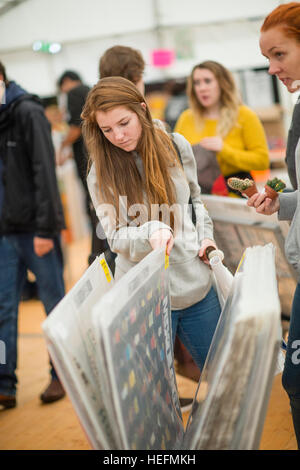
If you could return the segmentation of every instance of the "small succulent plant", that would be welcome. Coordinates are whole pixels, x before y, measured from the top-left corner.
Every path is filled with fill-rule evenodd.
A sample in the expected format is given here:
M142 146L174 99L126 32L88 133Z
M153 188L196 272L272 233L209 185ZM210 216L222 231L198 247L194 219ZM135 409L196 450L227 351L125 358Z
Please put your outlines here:
M247 178L246 179L242 179L235 177L230 177L227 182L228 184L232 189L237 190L241 192L246 190L254 185L254 181Z
M266 184L266 185L270 187L277 192L279 192L283 190L286 186L286 184L281 180L276 177L271 180L268 180Z

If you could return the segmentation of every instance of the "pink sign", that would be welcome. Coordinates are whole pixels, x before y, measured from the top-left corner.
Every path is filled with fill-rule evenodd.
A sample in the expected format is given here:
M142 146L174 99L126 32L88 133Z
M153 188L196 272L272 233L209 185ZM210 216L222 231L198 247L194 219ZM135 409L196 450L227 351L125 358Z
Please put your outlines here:
M175 54L173 49L156 49L152 51L151 55L152 61L152 65L155 67L166 67L170 66L174 62Z

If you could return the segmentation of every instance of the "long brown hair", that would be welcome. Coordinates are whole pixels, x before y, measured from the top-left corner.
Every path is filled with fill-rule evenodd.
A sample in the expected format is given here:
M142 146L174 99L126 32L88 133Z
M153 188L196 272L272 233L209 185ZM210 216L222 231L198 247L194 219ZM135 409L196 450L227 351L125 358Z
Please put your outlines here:
M122 77L108 77L100 80L89 93L82 113L83 123L83 135L91 163L95 164L98 185L103 202L111 204L119 211L119 196L127 196L127 203L129 207L135 204L148 204L148 213L152 204L172 206L176 201L175 196L175 189L169 171L170 167L178 165L178 159L171 140L165 131L154 126L148 106L144 109L140 104L146 101L134 84ZM106 112L117 107L124 107L133 112L137 115L142 127L142 131L137 150L143 162L145 177L143 182L135 162L134 154L121 149L115 146L105 137L96 120L96 111Z
M194 73L196 69L206 69L212 72L218 82L221 91L220 102L220 116L217 127L217 134L224 138L237 122L239 106L242 104L231 72L222 65L214 61L205 61L196 65L195 65L188 79L187 90L190 106L196 118L196 121L200 128L203 126L204 120L205 107L201 105L196 95L194 87Z
M265 19L261 29L262 33L263 32L275 27L280 27L283 31L286 36L294 38L296 41L300 42L300 2L291 2L289 3L283 4L274 9Z

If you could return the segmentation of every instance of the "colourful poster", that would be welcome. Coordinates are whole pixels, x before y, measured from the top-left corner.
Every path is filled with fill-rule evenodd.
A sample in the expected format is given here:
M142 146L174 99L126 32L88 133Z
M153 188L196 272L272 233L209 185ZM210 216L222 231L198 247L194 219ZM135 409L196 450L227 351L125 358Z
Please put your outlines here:
M173 360L173 349L171 337L170 322L169 272L163 252L152 252L132 272L127 274L95 308L95 316L99 307L99 312L110 311L109 315L100 315L99 319L112 389L117 416L121 426L124 448L135 450L148 449L172 449L181 443L183 433ZM118 291L118 299L115 298Z

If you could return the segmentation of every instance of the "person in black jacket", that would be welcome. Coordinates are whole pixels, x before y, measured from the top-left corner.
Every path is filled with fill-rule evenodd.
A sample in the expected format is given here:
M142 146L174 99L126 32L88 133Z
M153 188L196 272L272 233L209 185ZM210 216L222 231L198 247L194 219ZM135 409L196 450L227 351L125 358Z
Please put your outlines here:
M86 181L88 170L88 160L86 151L81 132L81 114L87 95L89 91L89 87L83 83L77 72L70 70L66 70L61 76L58 81L58 85L61 93L66 94L67 100L67 110L69 130L62 143L59 151L58 160L58 164L63 164L66 158L65 149L72 146L74 160L76 165L78 175L81 181L85 193L86 203L86 211L90 220L91 230L91 252L89 255L88 262L89 266L95 259L99 255L104 252L111 269L114 273L114 260L105 236L103 238L101 227L90 199Z
M293 189L297 190L296 166L295 155L296 147L300 137L300 94L293 110L293 114L291 124L289 131L287 143L286 156L285 160L287 167L289 176Z
M54 150L52 142L50 125L46 118L40 100L35 96L29 94L14 82L7 80L4 66L0 63L0 81L6 85L5 98L0 101L0 340L5 346L5 361L0 364L0 407L11 408L16 406L17 327L18 309L23 282L28 268L35 275L38 288L38 294L48 315L65 294L63 275L63 264L59 238L61 230L65 227L62 207L56 179L55 168ZM51 364L51 382L40 398L45 404L62 398L65 393L54 369Z

